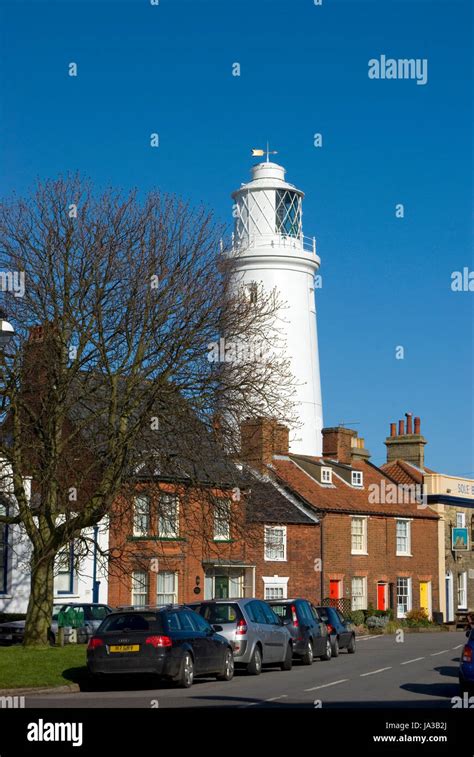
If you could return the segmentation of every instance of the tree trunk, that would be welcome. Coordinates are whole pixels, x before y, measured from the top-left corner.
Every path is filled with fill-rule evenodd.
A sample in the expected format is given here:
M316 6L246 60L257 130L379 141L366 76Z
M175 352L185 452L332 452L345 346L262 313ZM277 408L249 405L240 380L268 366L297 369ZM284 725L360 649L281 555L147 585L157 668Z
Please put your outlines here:
M32 558L31 591L29 599L25 629L24 646L39 646L48 644L48 632L51 626L53 607L54 561L54 553L42 554L34 550Z

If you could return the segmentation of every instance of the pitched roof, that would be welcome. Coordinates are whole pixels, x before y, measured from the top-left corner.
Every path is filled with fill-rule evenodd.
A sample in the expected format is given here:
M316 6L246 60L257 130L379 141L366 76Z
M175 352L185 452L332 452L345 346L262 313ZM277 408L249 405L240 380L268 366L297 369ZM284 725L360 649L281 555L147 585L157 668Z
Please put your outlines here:
M311 508L306 506L296 495L286 491L275 482L268 478L257 475L254 471L249 471L248 483L249 487L249 492L246 498L247 502L247 515L249 520L253 522L259 522L304 525L317 525L318 521L317 516L311 512Z
M417 503L388 503L380 501L390 485L394 486L394 481L371 463L361 460L354 461L350 468L364 472L364 486L360 488L352 486L344 481L337 473L338 466L327 460L305 458L299 461L296 455L275 456L271 465L278 482L300 495L308 503L317 510L325 512L358 513L433 519L438 517L434 511L427 507L419 507ZM311 475L311 466L319 465L321 461L333 468L332 485L322 485L316 480L316 476ZM304 467L299 463L304 463Z
M431 469L425 468L421 469L413 464L403 460L399 459L381 465L380 468L389 476L400 484L410 484L414 483L419 484L423 484L423 477L424 473L435 473Z

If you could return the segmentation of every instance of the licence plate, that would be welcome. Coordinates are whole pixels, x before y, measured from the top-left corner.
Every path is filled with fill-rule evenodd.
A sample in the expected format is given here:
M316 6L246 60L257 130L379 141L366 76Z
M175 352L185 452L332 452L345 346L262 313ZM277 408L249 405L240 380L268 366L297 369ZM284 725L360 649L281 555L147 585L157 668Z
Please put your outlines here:
M112 653L120 653L139 652L139 645L114 645L109 647L109 651Z
M1 634L0 637L0 639L5 640L11 640L13 639L13 635L11 634Z

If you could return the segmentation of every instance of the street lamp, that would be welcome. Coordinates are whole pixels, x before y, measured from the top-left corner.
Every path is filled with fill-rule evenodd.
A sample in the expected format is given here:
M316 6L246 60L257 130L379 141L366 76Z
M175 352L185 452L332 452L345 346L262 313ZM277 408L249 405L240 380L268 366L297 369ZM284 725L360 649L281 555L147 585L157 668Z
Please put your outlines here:
M9 343L14 335L14 329L12 325L6 320L6 313L0 309L0 350L3 350Z

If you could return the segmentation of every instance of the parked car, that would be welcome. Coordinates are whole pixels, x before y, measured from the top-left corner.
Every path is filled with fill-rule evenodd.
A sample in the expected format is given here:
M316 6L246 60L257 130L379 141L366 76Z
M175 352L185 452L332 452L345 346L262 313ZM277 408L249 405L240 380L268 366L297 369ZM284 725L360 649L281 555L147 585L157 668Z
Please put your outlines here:
M356 650L356 644L355 633L353 625L349 620L345 619L342 613L337 608L329 606L317 606L315 609L322 620L326 623L331 639L333 656L338 656L340 649L346 649L348 653L353 654Z
M226 638L218 633L222 629L218 624L213 627L202 617L187 607L172 605L155 609L133 610L113 613L106 618L89 642L87 649L87 667L92 676L115 674L149 674L173 680L178 686L186 688L191 686L195 676L211 675L222 681L230 681L234 673L234 659L231 645Z
M460 657L459 678L460 687L463 692L474 693L474 629L466 631L467 643L465 644Z
M65 603L54 605L51 626L48 636L50 644L54 645L56 641L58 630L58 617L60 612L67 612L73 610L82 611L84 615L84 624L79 635L79 639L86 643L108 614L112 612L112 608L107 605L98 603ZM0 624L0 645L9 645L17 643L22 643L24 638L25 620L7 622Z
M240 598L236 599L225 599L207 600L189 605L211 624L218 623L223 629L222 633L232 645L236 667L244 667L249 675L260 675L263 666L278 666L282 670L290 670L292 666L293 648L292 637L289 630L265 601L254 598Z
M271 600L267 602L276 614L282 619L283 623L289 630L293 639L293 654L301 659L304 664L312 665L314 657L319 657L323 660L330 660L332 655L332 647L326 624L319 616L309 601L301 598L283 600Z

